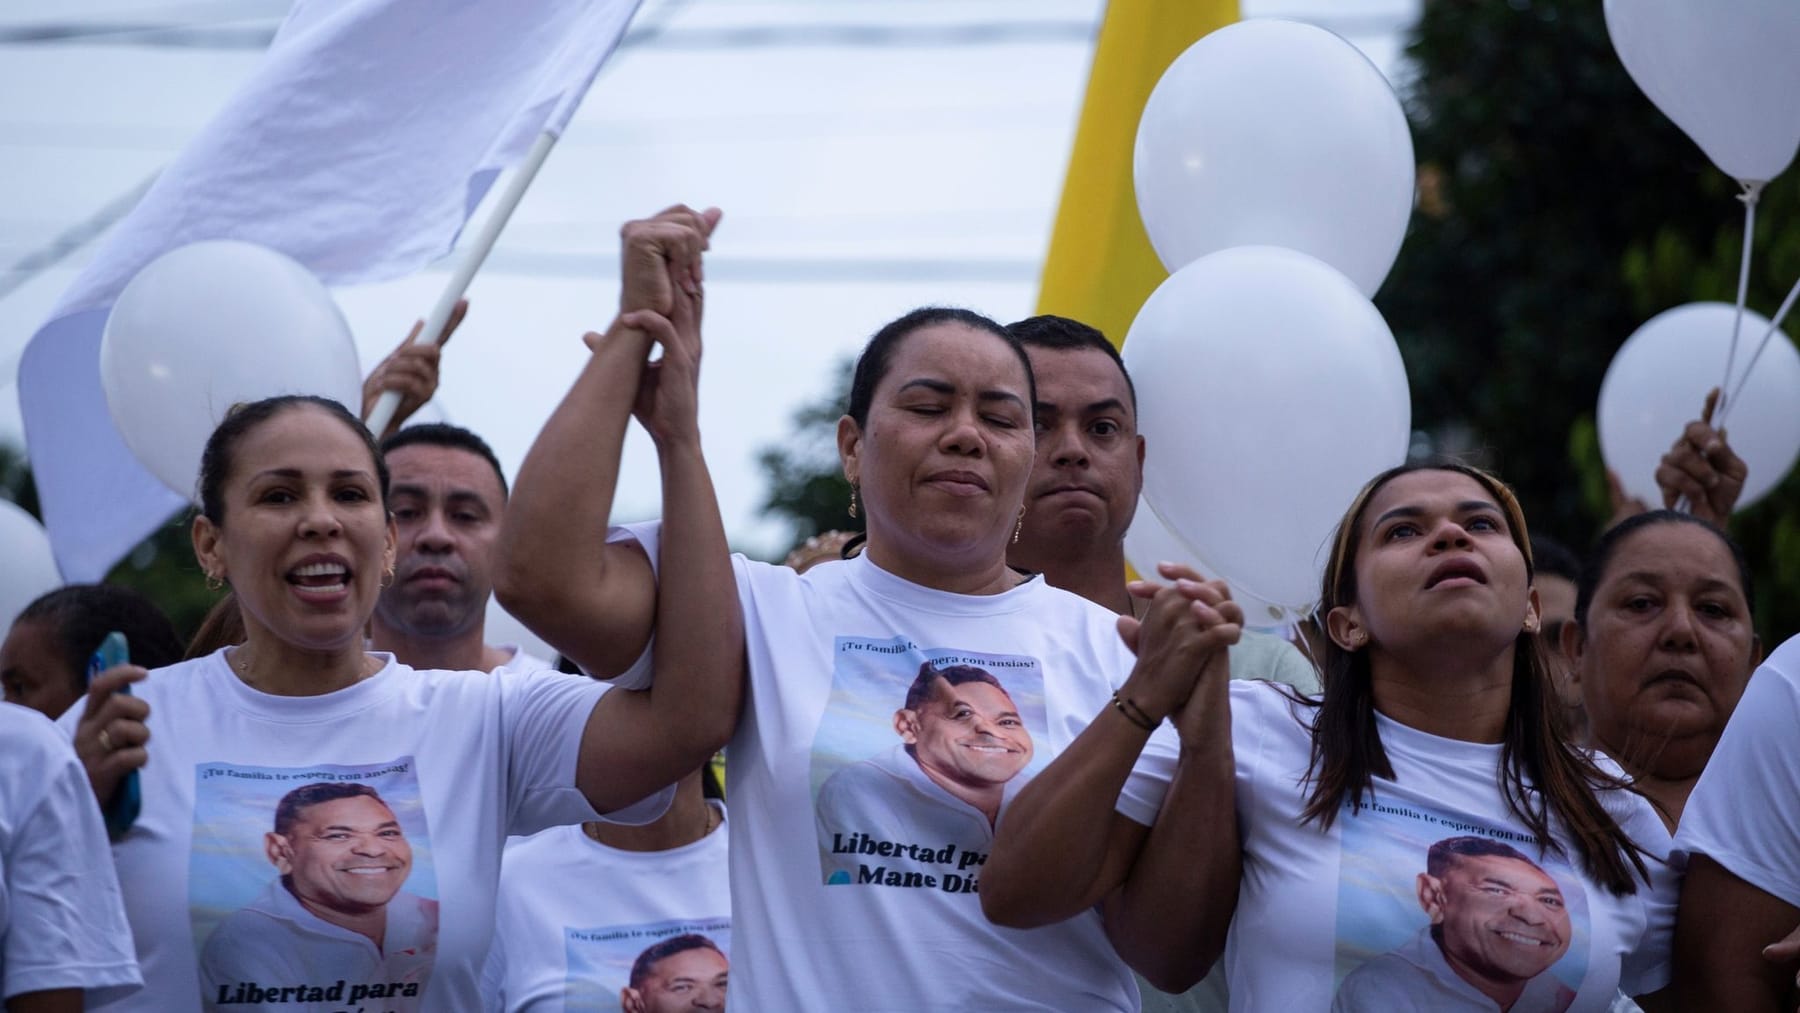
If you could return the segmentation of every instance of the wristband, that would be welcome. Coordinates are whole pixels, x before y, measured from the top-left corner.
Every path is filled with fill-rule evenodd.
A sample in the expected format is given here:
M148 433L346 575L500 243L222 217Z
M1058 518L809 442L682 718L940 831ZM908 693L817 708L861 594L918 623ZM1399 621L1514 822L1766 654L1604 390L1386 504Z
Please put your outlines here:
M1115 691L1111 699L1112 706L1123 716L1133 724L1147 732L1154 732L1159 723L1151 718L1139 707L1127 698L1123 698Z

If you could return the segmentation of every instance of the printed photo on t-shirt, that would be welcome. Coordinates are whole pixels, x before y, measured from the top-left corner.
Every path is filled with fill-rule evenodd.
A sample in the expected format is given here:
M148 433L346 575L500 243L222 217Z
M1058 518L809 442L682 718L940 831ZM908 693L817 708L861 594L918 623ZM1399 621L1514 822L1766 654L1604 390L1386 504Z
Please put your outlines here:
M570 1013L673 1013L692 1010L724 1011L729 969L729 918L708 919L687 919L635 925L564 929L567 977L564 1007Z
M205 763L196 766L196 800L190 869L190 910L206 1010L407 1013L419 1010L437 947L438 893L414 760L403 757L379 765L278 768Z
M1497 1008L1517 1013L1561 1013L1572 1005L1588 967L1589 909L1581 880L1559 855L1541 853L1534 839L1522 830L1410 803L1387 804L1377 800L1356 810L1347 804L1341 818L1342 859L1338 894L1335 1013L1388 1013L1395 1010L1490 1011Z
M836 639L832 692L812 750L811 773L823 878L826 885L924 890L972 897L992 843L994 823L1012 796L1049 761L1041 665L1035 658L920 646L902 637L885 640L841 637Z

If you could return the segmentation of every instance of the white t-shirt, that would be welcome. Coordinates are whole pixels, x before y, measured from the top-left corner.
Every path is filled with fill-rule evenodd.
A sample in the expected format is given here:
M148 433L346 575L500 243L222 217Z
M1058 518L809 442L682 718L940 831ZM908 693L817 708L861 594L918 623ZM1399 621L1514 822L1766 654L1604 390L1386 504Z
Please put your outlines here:
M1800 636L1786 641L1757 669L1686 804L1676 835L1677 853L1706 855L1737 877L1789 905L1800 906L1800 793L1800 757L1794 750L1795 729L1800 726Z
M1291 643L1275 635L1246 629L1237 644L1229 650L1230 678L1237 680L1258 679L1283 683L1309 694L1317 693L1320 687L1319 677L1311 662Z
M1399 961L1431 922L1421 897L1437 899L1448 947L1472 937L1495 945L1489 956L1526 981L1524 998L1511 1013L1556 1009L1564 988L1573 992L1572 1011L1606 1011L1621 987L1634 995L1654 991L1666 983L1678 877L1667 864L1670 838L1647 800L1629 791L1606 792L1603 802L1622 826L1647 852L1652 881L1630 896L1616 897L1559 854L1540 855L1532 837L1507 809L1498 784L1501 747L1429 736L1378 714L1377 727L1396 779L1378 779L1361 812L1343 811L1328 833L1302 822L1313 710L1293 703L1281 688L1264 683L1232 683L1230 697L1243 873L1224 960L1233 1010L1325 1010L1355 969L1393 952ZM1428 853L1438 843L1473 857L1447 857L1441 876L1429 880ZM1152 750L1165 786L1173 771L1174 753ZM1500 913L1481 905L1491 898L1507 899Z
M438 926L438 902L401 891L386 904L385 924L379 941L323 919L304 906L279 880L272 880L260 896L224 918L208 938L199 962L203 997L212 1009L218 999L247 982L370 981L410 983L423 987L435 961ZM385 1009L422 1009L423 996L402 995L384 1000Z
M482 979L487 1008L508 1013L562 1013L566 1010L619 1010L621 990L629 985L634 964L647 948L689 935L700 935L717 947L720 965L727 965L730 952L730 904L727 862L729 834L722 804L714 802L722 821L710 834L686 846L654 853L612 849L588 836L580 826L557 827L507 844L502 867L495 938ZM712 984L703 980L690 986L704 993Z
M504 644L497 645L497 649L511 652L508 660L496 667L494 671L504 670L522 673L541 671L558 671L555 662L541 658L527 651L521 645Z
M83 987L89 1006L134 991L141 982L102 820L84 771L68 741L48 719L26 708L0 701L0 834L0 1003L23 993Z
M900 831L881 825L825 827L833 812L815 801L833 774L872 758L893 765L907 698L924 665L956 677L922 678L929 692L919 714L919 770L928 762L963 766L968 777L1009 792L1011 778L1034 776L1104 707L1135 661L1119 639L1111 612L1035 578L999 595L969 596L931 590L884 572L865 557L820 564L803 574L737 557L734 563L746 625L750 680L749 706L727 751L729 790L736 816L731 853L734 924L732 1006L754 1010L962 1011L967 1010L1135 1010L1136 985L1091 911L1049 927L1025 931L996 927L983 917L975 887L992 842L992 827L980 802L942 791ZM1146 825L1155 817L1154 789L1133 778L1119 800L1119 812ZM963 808L960 821L942 819L953 803Z
M276 697L253 690L232 673L222 652L154 671L132 691L150 703L150 762L141 772L142 816L113 850L147 988L106 1010L232 1010L478 1010L479 971L492 935L494 898L504 837L597 817L573 782L581 735L602 687L585 678L547 673L417 671L387 659L379 673L337 692L309 697ZM401 977L363 978L368 962L358 957L339 967L308 966L308 980L289 980L293 959L280 960L245 981L210 983L203 997L197 956L237 912L302 892L313 898L306 909L330 921L333 901L390 905L389 922L405 922L417 913L414 897L435 902L440 915L435 940L411 938L403 946L432 948L431 960L410 962ZM608 817L627 823L653 820L665 810L673 788ZM80 708L62 718L72 731ZM275 830L285 811L290 823L283 834Z

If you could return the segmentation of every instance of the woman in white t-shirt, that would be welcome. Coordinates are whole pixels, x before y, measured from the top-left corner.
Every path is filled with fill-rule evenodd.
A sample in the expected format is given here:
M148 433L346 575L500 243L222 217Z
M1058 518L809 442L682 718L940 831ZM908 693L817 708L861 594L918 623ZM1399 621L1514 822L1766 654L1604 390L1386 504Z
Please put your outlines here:
M868 534L864 553L797 574L784 567L735 559L740 609L749 653L749 705L727 750L731 822L731 1005L750 1010L1133 1010L1137 990L1096 912L1029 933L994 927L981 915L978 888L994 829L983 806L996 782L1031 778L1112 695L1154 708L1111 613L1006 565L1034 458L1032 376L1024 350L995 322L966 310L926 309L891 322L870 339L856 370L837 446ZM496 585L509 609L577 662L612 637L640 635L635 627L607 631L655 588L643 560L656 558L656 526L633 526L628 533L646 551L581 533L605 523L625 405L618 393L636 388L645 348L607 336L534 446L516 484L503 535L509 560ZM676 330L698 334L688 310L698 257L717 215L676 209L626 228L628 250L642 240L646 255L625 257L624 307L682 316ZM1192 666L1236 639L1235 609L1201 613L1173 588L1129 627L1148 665ZM880 810L832 806L824 786L849 768L883 780ZM1118 799L1118 833L1141 836L1154 811L1135 786ZM656 639L709 637L708 626L675 624L662 612ZM945 672L980 669L993 681L952 685ZM1140 748L1151 730L1108 708ZM532 593L544 580L561 589L560 598ZM1004 799L992 805L1004 825Z
M1598 1011L1608 1009L1620 987L1634 995L1666 984L1674 879L1666 864L1669 837L1649 804L1565 740L1537 632L1538 613L1524 519L1510 489L1483 472L1457 465L1398 468L1375 478L1345 514L1327 568L1320 609L1327 631L1322 698L1303 698L1272 684L1229 684L1215 666L1204 672L1175 718L1181 741L1178 755L1152 754L1168 793L1144 850L1098 886L1186 912L1166 929L1152 966L1175 984L1204 972L1223 942L1233 1009ZM1138 753L1098 720L1074 747L1019 796L991 859L982 897L990 915L1018 925L1071 914L1086 902L1087 867L1066 857L1094 855L1101 835L1092 828ZM1145 918L1128 904L1117 916L1128 926Z
M334 401L286 395L237 407L220 423L203 452L193 539L200 567L233 588L247 632L243 644L152 672L126 665L97 677L86 706L65 716L99 797L109 797L123 768L139 764L143 813L113 849L146 988L106 1009L475 1010L480 966L489 944L502 845L506 836L602 817L642 823L667 807L664 789L722 745L737 712L742 675L710 658L697 662L689 641L668 637L657 648L657 661L672 666L650 692L610 692L588 679L552 673L416 671L364 648L363 634L397 545L384 465L362 424ZM709 497L691 494L670 508L691 535L663 561L669 613L694 623L732 608L727 571L699 553L724 553L723 529ZM671 489L691 488L705 464L672 443L662 456ZM653 428L693 427L692 412L671 395L651 410ZM135 696L112 695L129 683Z
M1740 548L1725 532L1690 514L1660 510L1632 516L1607 531L1596 544L1578 582L1574 621L1563 628L1563 650L1572 663L1591 733L1591 744L1618 761L1644 795L1654 801L1671 833L1763 654L1753 623L1754 605L1749 567Z

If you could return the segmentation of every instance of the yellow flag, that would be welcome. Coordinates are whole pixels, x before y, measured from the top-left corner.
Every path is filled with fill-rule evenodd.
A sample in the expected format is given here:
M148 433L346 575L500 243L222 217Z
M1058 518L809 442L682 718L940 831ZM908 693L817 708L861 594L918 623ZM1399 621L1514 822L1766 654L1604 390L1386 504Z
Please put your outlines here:
M1168 65L1200 37L1239 18L1237 0L1110 0L1099 37L1042 281L1037 312L1067 316L1098 328L1119 346L1140 306L1167 275L1148 240L1138 215L1133 185L1132 156L1138 121L1148 96Z

